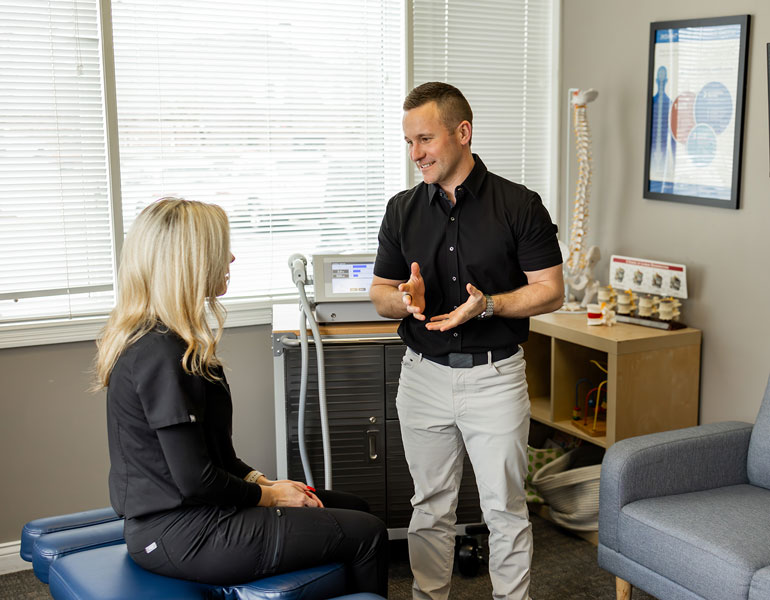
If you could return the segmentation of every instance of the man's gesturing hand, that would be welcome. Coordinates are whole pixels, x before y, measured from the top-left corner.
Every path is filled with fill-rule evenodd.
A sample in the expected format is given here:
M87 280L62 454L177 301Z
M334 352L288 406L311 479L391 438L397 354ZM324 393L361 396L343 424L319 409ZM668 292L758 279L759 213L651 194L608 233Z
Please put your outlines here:
M398 285L398 289L402 294L402 300L408 312L415 318L422 321L426 319L424 314L425 306L425 286L424 281L420 273L420 267L416 261L411 264L411 274L408 281Z
M446 331L458 326L482 313L486 307L486 303L484 294L469 282L466 287L469 294L468 300L451 312L447 314L438 315L431 318L429 323L426 324L426 328L430 330Z

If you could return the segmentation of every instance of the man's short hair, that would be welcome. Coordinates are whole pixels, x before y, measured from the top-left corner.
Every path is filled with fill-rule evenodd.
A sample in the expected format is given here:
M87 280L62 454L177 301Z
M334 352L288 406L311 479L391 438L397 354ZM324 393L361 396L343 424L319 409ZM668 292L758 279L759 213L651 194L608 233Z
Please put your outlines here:
M450 131L454 130L462 121L467 121L472 124L473 115L470 105L460 90L449 84L441 82L428 82L415 87L407 96L403 104L403 111L412 110L432 101L436 102L442 120L446 128Z

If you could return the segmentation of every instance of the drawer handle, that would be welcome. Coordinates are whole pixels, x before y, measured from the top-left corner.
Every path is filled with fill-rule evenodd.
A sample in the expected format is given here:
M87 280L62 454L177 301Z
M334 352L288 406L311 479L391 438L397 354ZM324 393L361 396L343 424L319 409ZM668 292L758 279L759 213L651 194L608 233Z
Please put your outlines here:
M377 448L377 430L368 430L366 431L368 438L368 447L369 461L374 462L378 459Z

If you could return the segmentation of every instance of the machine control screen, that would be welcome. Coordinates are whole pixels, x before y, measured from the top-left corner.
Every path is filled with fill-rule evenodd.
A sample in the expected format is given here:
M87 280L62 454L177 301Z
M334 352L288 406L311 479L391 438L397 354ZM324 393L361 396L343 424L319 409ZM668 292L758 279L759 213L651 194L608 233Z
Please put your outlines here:
M350 263L346 262L334 262L332 265L332 292L335 294L367 293L371 285L373 277L373 263L363 262Z
M369 253L346 254L342 253L313 255L314 290L315 298L317 303L359 301L369 302L369 291L373 279L376 254Z

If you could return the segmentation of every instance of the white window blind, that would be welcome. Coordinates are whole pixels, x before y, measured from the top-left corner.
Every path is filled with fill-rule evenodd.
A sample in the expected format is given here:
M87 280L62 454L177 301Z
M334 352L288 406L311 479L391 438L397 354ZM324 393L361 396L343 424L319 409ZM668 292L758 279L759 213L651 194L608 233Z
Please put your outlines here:
M539 193L547 207L556 204L556 191L552 189L553 111L555 98L552 80L554 68L553 44L554 0L413 0L413 80L415 86L428 81L445 81L459 88L470 102L474 115L472 147L492 172L522 184Z
M112 306L112 262L103 109L96 6L95 0L5 0L0 3L0 211L0 323L41 318L65 318L105 312Z
M123 0L112 5L124 222L127 230L139 210L159 196L174 195L220 204L230 215L235 260L228 299L248 298L268 302L296 293L286 261L293 252L336 251L374 251L386 200L406 184L400 124L404 74L402 0L317 0L172 1Z
M411 69L413 83L441 79L461 87L475 112L473 147L493 171L540 191L547 205L555 197L550 181L553 121L552 35L554 0L409 0L251 0L208 2L197 0L99 0L112 11L121 180L122 196L109 198L105 126L103 81L111 81L112 65L101 63L97 0L0 0L0 334L0 346L45 342L44 328L55 318L75 329L74 317L97 315L95 319L78 319L80 334L52 336L57 341L89 338L113 304L113 235L118 243L124 231L110 231L111 214L122 215L126 231L144 205L168 194L219 203L230 213L235 260L229 299L266 305L294 293L286 261L293 252L373 251L386 199L406 186L406 159L400 123L406 70ZM411 66L405 60L404 9L412 7ZM26 340L33 320L40 320L33 343Z

